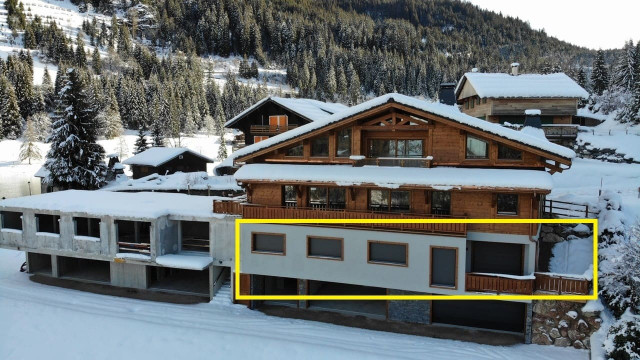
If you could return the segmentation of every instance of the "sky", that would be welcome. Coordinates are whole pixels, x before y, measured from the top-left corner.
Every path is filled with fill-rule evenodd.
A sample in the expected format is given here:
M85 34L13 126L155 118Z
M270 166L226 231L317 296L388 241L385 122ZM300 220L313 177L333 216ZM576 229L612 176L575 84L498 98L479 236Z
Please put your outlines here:
M634 43L640 40L640 0L545 0L525 1L503 0L467 0L479 7L528 21L533 29L544 29L547 34L576 45L582 46L592 49L601 49L621 48L628 39L633 39Z

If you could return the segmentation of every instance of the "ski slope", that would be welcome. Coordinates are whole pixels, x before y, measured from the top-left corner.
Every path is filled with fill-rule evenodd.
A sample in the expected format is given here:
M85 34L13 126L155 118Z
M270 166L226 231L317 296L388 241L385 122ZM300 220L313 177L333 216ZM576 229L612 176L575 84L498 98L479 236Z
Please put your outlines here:
M330 324L274 317L217 299L208 304L178 305L152 302L106 296L47 286L28 281L28 275L17 272L24 259L24 253L0 249L0 359L62 358L67 359L102 359L125 358L148 359L222 359L233 358L266 359L284 358L291 359L486 359L497 360L540 359L556 360L588 359L588 351L537 345L493 346L344 327Z

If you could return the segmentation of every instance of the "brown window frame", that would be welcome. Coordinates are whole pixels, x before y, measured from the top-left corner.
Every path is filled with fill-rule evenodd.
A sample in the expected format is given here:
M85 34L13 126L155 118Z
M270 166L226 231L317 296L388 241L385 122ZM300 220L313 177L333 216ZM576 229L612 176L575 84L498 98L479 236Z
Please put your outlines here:
M465 142L464 146L465 154L465 160L470 160L474 161L475 160L489 160L491 151L490 146L490 141L484 139L480 137L468 134L465 137ZM470 138L471 138L482 141L486 143L486 157L468 157L468 150L467 152L468 140Z
M352 142L353 136L353 132L352 128L345 128L335 132L335 157L338 158L348 158L352 155L353 151L353 146ZM340 155L339 152L339 137L341 133L346 131L350 132L349 133L349 154L345 156Z
M282 185L282 206L292 208L298 207L298 192L296 186L297 185ZM290 187L288 186L293 187L293 189L296 194L296 200L295 204L287 205L286 196L286 187Z
M307 235L306 240L306 250L307 258L338 261L344 261L344 238L333 237L321 236ZM341 244L340 258L327 256L312 255L309 253L310 249L310 238L322 239L335 240L339 240Z
M288 116L286 115L269 115L268 120L270 126L278 126L276 127L284 126L288 126ZM282 124L280 124L280 119L281 120L284 119L284 125ZM272 124L272 118L275 119L275 124Z
M394 242L377 240L367 240L367 263L370 264L391 266L402 267L409 267L409 243ZM370 249L372 243L385 244L397 245L405 247L405 264L371 260L371 247Z
M520 215L519 207L520 205L520 198L518 193L496 193L495 196L495 203L496 215L503 216L511 216L516 217ZM515 213L507 212L500 212L499 209L498 202L500 195L514 195L516 198L516 211Z
M251 232L251 253L257 254L270 255L282 256L286 256L286 234L280 233L257 232ZM282 253L276 252L271 252L255 250L255 235L273 235L282 236L283 245L283 249Z
M313 158L329 158L330 154L331 141L331 137L328 135L322 135L314 138L310 139L310 157ZM327 149L326 154L318 155L314 154L313 151L313 142L321 138L326 138L327 140Z
M303 158L304 156L304 144L301 142L296 145L288 148L285 151L285 157L292 158ZM290 150L297 147L301 147L302 149L302 154L300 155L289 155L288 152Z
M396 192L407 192L409 195L409 209L406 211L410 213L412 210L412 202L413 192L410 190L388 189L383 189L373 188L367 190L367 207L368 211L381 212L398 213L402 213L402 211L393 211L391 206L392 198L391 193L395 191ZM387 205L386 210L375 210L371 209L371 203L370 205L371 195L371 190L378 191L389 191L389 198Z
M254 143L259 143L257 142L263 141L269 138L269 136L261 135L254 135L253 137ZM261 138L260 140L256 141L256 138Z
M515 162L513 163L523 162L524 154L525 153L521 150L516 149L510 146L505 145L500 143L497 144L496 160L502 162ZM520 159L515 159L501 158L500 155L500 149L501 147L505 147L515 151L519 151L520 153Z
M343 187L335 186L307 186L307 207L311 208L331 210L332 209L337 209L341 210L346 209L347 197L347 189ZM311 200L310 192L311 188L326 188L326 201L324 207L313 207L310 202ZM330 193L331 189L339 189L344 191L344 207L331 207L330 198Z
M458 259L459 255L457 247L444 246L436 245L429 245L429 287L434 288L453 290L458 290ZM455 271L454 278L454 286L438 285L433 285L433 249L442 249L455 250L455 263L454 267Z

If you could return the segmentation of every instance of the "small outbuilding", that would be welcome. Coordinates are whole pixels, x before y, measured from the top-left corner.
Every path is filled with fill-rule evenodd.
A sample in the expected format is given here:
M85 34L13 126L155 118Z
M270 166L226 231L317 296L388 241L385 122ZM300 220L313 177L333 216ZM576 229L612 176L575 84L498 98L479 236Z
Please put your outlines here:
M207 171L207 164L215 162L211 159L187 148L152 147L122 162L122 163L130 166L133 174L133 179L138 179L156 173L160 175L172 174L178 172L192 172Z

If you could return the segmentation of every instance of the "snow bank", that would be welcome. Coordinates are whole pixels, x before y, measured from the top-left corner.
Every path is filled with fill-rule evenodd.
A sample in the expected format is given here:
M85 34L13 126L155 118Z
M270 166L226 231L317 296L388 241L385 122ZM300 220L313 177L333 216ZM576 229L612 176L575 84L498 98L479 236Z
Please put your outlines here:
M142 192L133 193L98 191L68 190L63 191L23 197L7 199L0 202L0 207L67 212L77 212L95 216L115 216L153 219L167 215L174 215L223 218L224 215L212 213L212 206L213 200L220 199L228 199L223 197L191 196L183 194Z
M479 73L467 73L461 78L454 93L458 94L466 80L471 84L480 98L587 98L590 94L567 75L563 73L543 74L523 74L515 76L504 73Z
M200 254L194 253L182 252L178 254L172 254L157 256L155 262L159 265L167 267L176 268L195 270L202 270L209 266L213 260L208 254Z
M566 158L570 159L575 157L575 152L567 148L533 136L509 128L464 114L455 106L428 102L396 93L390 93L362 103L327 117L299 127L278 135L240 149L233 154L233 158L238 158L314 131L389 102L393 102L435 115L511 140Z
M248 164L241 167L234 175L237 181L254 181L258 180L275 181L314 182L338 184L342 186L373 184L383 187L392 188L410 185L453 188L463 187L484 188L521 189L551 190L553 183L549 174L543 171L529 170L453 168L442 167L432 168L384 167L371 166L355 167L348 165L302 165L280 164Z

